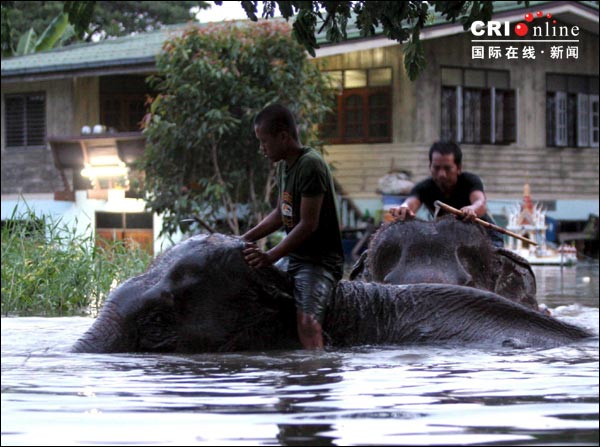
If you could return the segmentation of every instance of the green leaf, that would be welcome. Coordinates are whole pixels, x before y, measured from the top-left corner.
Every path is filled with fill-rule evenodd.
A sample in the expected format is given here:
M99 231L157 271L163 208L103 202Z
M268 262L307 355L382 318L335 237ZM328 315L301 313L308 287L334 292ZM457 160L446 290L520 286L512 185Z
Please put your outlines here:
M35 45L35 51L44 51L53 48L66 31L69 24L68 18L68 14L61 13L54 19L39 38Z
M420 73L422 72L426 65L422 44L418 36L413 35L413 39L405 45L404 49L405 61L405 68L411 81L415 81Z
M240 1L241 5L246 13L247 17L251 20L255 22L259 19L256 15L257 9L256 5L258 3L255 1Z
M35 51L35 43L37 36L33 28L31 28L21 36L19 40L16 52L16 55L23 55L31 53Z

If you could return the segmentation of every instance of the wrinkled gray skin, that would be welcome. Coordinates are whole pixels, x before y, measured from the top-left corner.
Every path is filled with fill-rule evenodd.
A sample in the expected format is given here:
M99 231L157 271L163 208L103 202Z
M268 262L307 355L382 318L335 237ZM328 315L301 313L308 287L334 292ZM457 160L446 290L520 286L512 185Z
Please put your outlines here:
M351 279L389 284L407 284L436 283L468 286L490 291L538 311L538 303L536 299L536 280L530 265L525 259L507 250L493 246L483 227L474 223L460 221L453 216L449 215L434 221L411 220L383 225L373 236L367 250L355 265L350 275Z
M213 352L286 348L299 348L291 283L286 275L274 267L252 271L242 257L243 242L238 238L215 234L208 237L193 237L170 249L152 265L146 273L128 280L113 291L95 322L71 349L76 352ZM424 284L397 286L341 280L328 307L323 326L327 345L337 347L370 344L438 343L445 342L500 346L555 346L581 339L591 335L584 330L533 311L493 293L472 288L452 285Z

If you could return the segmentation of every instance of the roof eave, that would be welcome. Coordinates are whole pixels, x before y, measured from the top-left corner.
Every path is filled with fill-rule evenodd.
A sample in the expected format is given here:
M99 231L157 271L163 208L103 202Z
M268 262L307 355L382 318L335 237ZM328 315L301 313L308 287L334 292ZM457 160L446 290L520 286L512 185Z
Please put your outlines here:
M125 74L152 72L156 71L156 56L132 59L124 59L101 63L85 63L74 65L60 65L42 69L30 68L12 70L8 72L2 72L2 83L14 83L28 81L38 81L91 76Z

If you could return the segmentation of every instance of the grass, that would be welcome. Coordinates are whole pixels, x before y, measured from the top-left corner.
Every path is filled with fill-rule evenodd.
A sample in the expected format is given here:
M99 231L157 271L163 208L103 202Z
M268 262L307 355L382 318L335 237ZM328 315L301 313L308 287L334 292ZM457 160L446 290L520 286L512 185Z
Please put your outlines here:
M1 311L3 316L67 316L95 314L102 305L111 288L128 278L143 272L151 260L151 255L140 248L128 247L121 241L108 241L98 246L89 225L83 234L77 232L74 226L70 227L60 219L56 220L48 216L37 217L30 211L16 216L16 207L11 218L3 223L1 234L2 267L1 272Z

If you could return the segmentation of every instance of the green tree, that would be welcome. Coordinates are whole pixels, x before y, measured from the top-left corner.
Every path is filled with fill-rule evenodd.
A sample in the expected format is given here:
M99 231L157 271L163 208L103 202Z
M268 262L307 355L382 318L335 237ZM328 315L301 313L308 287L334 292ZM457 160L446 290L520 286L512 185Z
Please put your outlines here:
M53 20L64 13L72 28L71 32L60 36L61 42L70 43L78 38L88 41L126 35L135 32L145 32L160 28L166 25L180 23L194 19L192 8L204 9L210 7L207 1L173 1L169 2L139 1L2 1L2 49L3 55L17 54L18 42L28 33L27 41L32 41L46 31Z
M273 17L278 8L286 21L295 16L293 27L293 35L313 57L318 46L316 35L323 32L329 42L338 42L347 39L346 29L349 22L353 19L361 35L365 37L380 33L392 39L405 44L405 66L410 79L414 80L425 67L424 51L420 39L420 31L435 14L452 23L459 19L466 30L474 20L489 21L493 12L493 1L308 1L263 1L262 18ZM258 1L241 1L241 6L251 20L257 21ZM223 1L215 1L216 5L222 5Z
M153 212L164 213L163 234L172 234L178 229L185 231L189 228L180 221L193 216L219 230L237 234L259 221L272 208L273 168L263 156L253 131L253 118L259 110L270 103L279 102L287 104L297 115L302 142L318 147L316 126L330 109L333 92L329 89L327 79L315 64L309 61L303 47L292 39L290 27L285 22L265 21L252 26L227 23L187 29L181 36L167 41L157 61L157 75L152 81L158 93L151 105L146 121L147 147L142 162L148 206Z
M162 2L152 1L97 1L96 8L89 26L90 30L87 40L91 40L93 36L106 37L115 37L127 35L133 32L146 32L162 28L166 25L182 23L194 19L193 8L204 9L210 6L208 2L200 1L166 1Z

